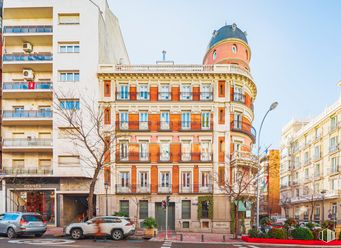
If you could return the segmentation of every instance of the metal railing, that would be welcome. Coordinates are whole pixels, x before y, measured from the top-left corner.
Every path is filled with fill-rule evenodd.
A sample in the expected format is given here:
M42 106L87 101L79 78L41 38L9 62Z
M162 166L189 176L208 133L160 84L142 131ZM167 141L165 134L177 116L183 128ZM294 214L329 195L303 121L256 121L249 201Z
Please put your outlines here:
M4 33L52 33L53 31L53 26L51 25L31 25L27 26L5 26L4 29Z
M251 125L245 122L239 121L233 121L229 124L231 124L231 130L234 131L241 132L247 135L255 142L256 136L256 132L255 128Z
M150 162L150 153L130 152L129 152L125 154L120 153L118 157L116 157L116 161L119 162L123 163L128 162Z
M336 145L330 146L329 147L329 153L332 153L337 151L339 147L339 146L337 143Z
M122 131L148 131L152 129L154 129L160 131L169 131L177 129L177 130L182 131L209 131L213 130L213 122L211 121L205 122L199 121L201 122L187 121L168 121L170 122L164 121L118 121L117 124L119 130ZM152 127L154 126L155 128Z
M1 172L6 175L52 175L53 173L53 171L51 167L49 168L19 168L7 167L3 167L2 171L1 169L0 172Z
M170 101L172 98L171 92L158 92L158 100L161 101Z
M19 138L18 139L12 138L13 139L9 138L7 139L3 139L3 147L52 147L52 139L34 138L27 138L23 139Z
M245 95L241 93L234 93L233 96L233 101L235 102L239 102L245 104Z
M149 91L143 92L123 92L117 91L116 94L116 100L123 101L131 100L138 101L149 101L150 99L150 93ZM212 101L213 99L213 92L180 92L179 94L179 101L191 101L195 100L206 101ZM171 92L158 92L158 100L161 101L168 101L172 100L172 96Z
M52 111L50 110L9 110L4 110L3 113L3 117L4 119L21 118L52 118Z
M7 62L16 61L24 61L22 62L31 61L51 61L53 60L53 56L52 53L41 53L29 54L20 53L16 54L4 54L3 57L3 61L9 61Z
M52 90L53 86L52 82L11 82L4 82L3 85L3 90Z
M234 152L231 156L231 160L232 164L234 162L241 161L250 162L252 165L257 166L258 162L258 157L251 152L245 151L237 151L239 152Z

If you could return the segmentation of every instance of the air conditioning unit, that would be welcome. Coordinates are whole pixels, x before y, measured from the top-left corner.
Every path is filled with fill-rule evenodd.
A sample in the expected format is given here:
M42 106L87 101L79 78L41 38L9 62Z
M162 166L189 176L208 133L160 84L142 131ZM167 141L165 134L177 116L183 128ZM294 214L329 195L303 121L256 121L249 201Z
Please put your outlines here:
M33 80L34 78L34 73L32 69L24 69L23 72L23 76L25 80Z
M24 42L23 45L23 50L28 53L32 52L33 50L33 45L32 44L28 42Z

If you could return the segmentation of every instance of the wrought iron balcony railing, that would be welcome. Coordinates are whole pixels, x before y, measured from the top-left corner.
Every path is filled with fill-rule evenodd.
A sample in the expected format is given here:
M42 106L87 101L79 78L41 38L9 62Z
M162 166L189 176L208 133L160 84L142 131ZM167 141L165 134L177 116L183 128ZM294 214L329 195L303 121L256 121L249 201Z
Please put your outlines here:
M117 124L119 130L122 131L131 131L129 132L146 131L154 130L161 131L209 131L213 130L213 122L209 121L205 122L201 121L197 122L193 121L118 121Z
M241 121L232 121L231 124L231 130L236 132L240 132L245 134L249 136L252 140L254 142L255 142L256 136L256 132L255 128L251 125L245 122Z
M118 157L116 157L116 162L124 163L135 162L150 162L150 153L148 152L144 153L136 152L130 152L126 153L120 153Z

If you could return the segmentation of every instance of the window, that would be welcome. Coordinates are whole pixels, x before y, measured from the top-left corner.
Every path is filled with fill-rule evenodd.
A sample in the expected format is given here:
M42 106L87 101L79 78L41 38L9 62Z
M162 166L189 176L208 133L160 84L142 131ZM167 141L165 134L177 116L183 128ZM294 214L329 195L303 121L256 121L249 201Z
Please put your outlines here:
M332 157L331 160L331 173L336 173L338 170L338 166L337 159L336 157Z
M207 219L209 216L209 201L202 201L202 207L201 211L202 209L201 216L202 218Z
M159 100L169 100L171 99L170 90L170 86L168 85L161 85L159 95Z
M141 100L148 100L149 98L149 92L148 85L146 84L142 84L137 87L139 87L138 92L138 99Z
M329 145L329 152L333 152L337 150L337 136L333 136L335 137L330 138Z
M107 125L111 124L111 109L109 108L105 108L104 113L104 124Z
M213 60L215 60L217 56L217 53L215 49L212 56Z
M160 185L162 188L166 188L170 187L170 172L160 172Z
M181 186L182 190L189 190L191 186L191 172L187 172L189 171L185 172L182 172L181 175Z
M148 186L148 172L144 171L140 171L142 172L139 172L139 176L138 180L140 181L138 181L140 189L141 188L147 188Z
M61 100L60 103L61 108L67 110L79 110L80 108L80 104L79 100Z
M240 151L242 146L242 142L235 141L233 144L234 148L233 151L235 152L239 152Z
M78 72L59 72L59 81L62 82L79 82L80 80L80 73Z
M80 48L79 43L59 43L59 52L62 53L78 53L80 52Z
M211 143L210 141L202 141L200 144L200 157L201 161L210 161L211 159L211 155L210 151Z
M130 214L129 216L129 200L120 200L120 212L122 213L126 213L126 214L129 218Z
M203 100L211 100L212 98L212 92L211 85L209 84L205 84L201 86L201 90L200 99Z
M218 124L225 124L225 109L226 108L222 107L217 108L219 109L219 119Z
M118 99L123 100L128 100L129 98L129 88L128 84L120 84L119 86Z
M238 86L235 86L234 89L234 93L233 95L234 101L239 102L244 102L245 100L245 98L243 94L243 90L242 87Z
M80 17L79 13L65 13L61 14L58 14L59 20L59 24L68 25L72 25L81 23L80 22Z
M201 174L200 181L201 179L200 186L203 188L208 188L210 183L210 172L206 171L202 171Z
M76 155L59 155L58 158L58 162L59 166L68 166L66 167L75 166L80 166L80 156Z
M147 161L149 158L149 150L148 152L149 148L148 143L147 141L142 141L139 146L139 150L140 152L139 157L141 161Z
M163 161L169 161L170 159L170 146L169 142L161 142L160 147L160 160Z
M129 187L129 172L120 172L120 186L123 187Z
M182 219L191 219L191 201L189 200L182 200Z
M333 116L332 118L331 116L330 123L330 130L332 131L336 129L337 125L337 116Z
M331 179L330 180L331 190L337 190L338 188L338 180L335 178Z
M242 129L242 114L240 113L236 113L238 112L234 113L234 128L241 129Z
M299 197L300 196L300 192L299 189L296 189L296 197Z
M320 187L319 183L315 183L314 186L314 193L316 194L320 194Z
M331 210L332 217L331 215L332 218L331 219L335 221L337 216L337 203L332 203L332 212Z
M304 171L305 179L309 179L309 169L307 168L306 167Z
M320 175L320 164L315 164L314 172L314 176L317 177L321 176Z
M218 82L219 92L218 96L221 97L225 97L225 81L222 80Z
M221 186L225 186L225 168L223 167L217 167L219 168L218 171L218 185Z
M201 115L201 128L204 129L209 129L210 127L210 112L203 112Z
M111 82L109 81L104 81L104 97L110 97L111 95Z
M160 126L161 130L169 130L170 128L170 117L169 112L161 112L160 117L160 123L161 121Z
M50 168L51 166L51 159L39 159L38 167L43 169L46 168Z
M316 160L320 158L321 156L320 150L320 146L315 146L314 149L314 159Z
M315 138L317 139L321 137L322 135L322 131L321 127L317 127L319 128L315 128Z
M149 126L148 125L148 112L140 112L139 115L139 129L142 130L147 130Z
M22 169L26 166L25 165L24 159L13 159L12 161L12 165L13 169Z
M191 159L191 141L183 141L181 144L181 160L184 161L190 161Z
M123 130L128 130L129 126L129 117L128 112L121 112L119 113L120 129Z
M309 154L310 153L306 152L304 154L304 164L308 164L310 161Z
M181 128L184 129L190 129L191 127L191 113L189 112L182 112L181 119Z
M184 85L181 85L181 100L191 100L192 98L191 86L186 84L182 84Z
M128 160L128 142L124 141L126 142L121 142L120 145L120 160Z
M139 203L139 219L144 219L148 218L148 201L146 200L140 200Z
M232 51L235 55L237 52L237 47L234 43L232 46Z

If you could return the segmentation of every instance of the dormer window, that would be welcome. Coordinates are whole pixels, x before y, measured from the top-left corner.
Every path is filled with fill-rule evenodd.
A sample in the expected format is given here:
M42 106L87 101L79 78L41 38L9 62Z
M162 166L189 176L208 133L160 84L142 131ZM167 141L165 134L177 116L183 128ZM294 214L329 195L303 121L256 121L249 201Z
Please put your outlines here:
M215 60L217 56L217 54L216 50L215 49L213 53L212 57L213 55L213 60Z

